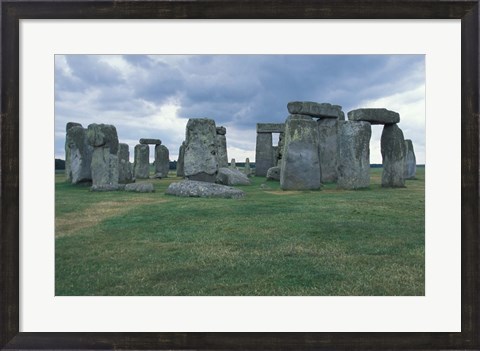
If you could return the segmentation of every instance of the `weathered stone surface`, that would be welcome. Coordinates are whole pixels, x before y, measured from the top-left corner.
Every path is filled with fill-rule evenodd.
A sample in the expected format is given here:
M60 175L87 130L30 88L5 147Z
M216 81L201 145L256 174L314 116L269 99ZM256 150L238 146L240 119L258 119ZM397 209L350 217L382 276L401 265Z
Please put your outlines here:
M271 167L267 172L266 178L268 179L266 180L274 180L279 181L280 179L281 167L279 166L274 166L276 167Z
M284 133L280 133L279 135L279 139L277 148L276 159L274 162L274 165L280 166L281 164L281 160L283 156L284 140Z
M128 144L123 143L119 143L119 148L117 156L118 156L119 168L119 178L118 183L124 184L133 182L133 171L132 165L129 160L129 148Z
M219 184L188 180L184 180L184 181L172 183L169 185L166 191L166 195L173 195L183 197L194 197L217 198L241 198L245 196L245 194L242 190L227 186Z
M285 124L283 123L257 123L257 133L283 133L285 129Z
M320 181L321 177L318 147L318 131L317 124L311 117L302 115L290 115L287 119L285 125L285 131L284 152L281 165L280 181L280 185L283 190L311 190L320 189Z
M415 179L416 175L416 158L412 141L410 139L406 139L405 142L405 166L404 175L405 179Z
M228 167L227 141L226 140L226 128L222 126L223 127L217 127L216 130L216 153L217 157L218 167Z
M382 132L381 141L381 152L383 161L382 182L382 187L405 187L405 181L404 175L405 167L405 142L402 130L398 127L397 123L392 125L385 125Z
M272 137L272 133L257 133L256 141L255 172L255 176L266 176L267 171L270 167L274 166L273 152Z
M178 177L184 177L184 160L185 148L186 146L184 141L180 147L179 150L179 154L177 162L177 168L176 173Z
M155 169L155 174L159 177L164 178L168 177L169 167L170 164L169 159L169 151L167 147L163 145L156 145L155 148L155 159L154 163Z
M371 124L364 121L339 121L338 132L337 157L338 166L337 168L338 172L337 187L344 189L354 189L365 188L370 185L370 151L369 146L371 135Z
M149 145L147 144L159 145L161 144L161 140L160 139L142 138L139 140L139 144L140 144Z
M80 123L74 122L67 122L66 127L66 132L68 132L70 128L77 126L82 127L83 129L83 127Z
M65 154L66 158L65 169L67 180L72 182L74 184L85 182L89 182L92 180L91 169L91 164L93 148L88 142L86 130L78 123L69 122L67 125L67 129L65 147Z
M197 119L189 119L186 128L186 145L184 157L184 171L185 177L191 180L197 180L209 182L215 182L218 168L216 153L216 127L213 119L199 118Z
M305 101L304 102L296 101L294 102L290 102L286 105L290 114L297 114L306 115L314 117L329 118L338 118L342 120L344 119L344 114L340 105L333 105L329 103L321 103Z
M250 185L251 183L247 176L239 170L230 168L219 168L217 176L217 183L225 185Z
M145 144L137 144L134 149L134 177L137 179L145 179L149 178L149 146Z
M100 147L104 148L108 148L111 154L116 156L118 152L118 144L119 144L117 132L115 126L111 125L103 124L89 124L87 131L87 136L89 144L95 148Z
M88 142L93 148L91 165L92 181L92 188L95 189L105 188L106 189L110 186L114 189L118 187L119 173L118 153L119 145L116 128L112 125L100 124L92 124L88 126L87 135Z
M244 170L244 174L248 177L250 177L252 174L252 172L249 158L246 158Z
M236 162L235 158L232 158L230 163L229 167L233 169L236 169Z
M120 191L124 190L125 185L123 184L106 184L104 185L93 185L90 187L90 191L95 192L103 192L116 191Z
M384 108L361 108L348 112L348 119L352 121L366 121L372 124L394 124L400 122L400 117L398 113L393 111L388 110Z
M125 191L132 192L138 192L142 193L155 192L154 187L152 183L146 182L141 182L137 183L125 184Z
M337 145L338 119L330 118L322 118L317 121L319 136L319 154L321 173L321 182L335 182L337 179Z

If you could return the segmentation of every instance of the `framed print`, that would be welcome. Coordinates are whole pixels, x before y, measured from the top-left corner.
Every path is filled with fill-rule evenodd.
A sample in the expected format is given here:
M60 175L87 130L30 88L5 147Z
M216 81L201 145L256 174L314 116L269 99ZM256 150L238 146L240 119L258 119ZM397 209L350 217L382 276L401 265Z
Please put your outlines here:
M414 2L308 1L292 2L255 0L239 2L215 1L183 2L7 1L2 3L1 239L1 346L7 349L128 349L345 348L474 349L479 347L478 312L478 150L479 146L478 1L424 1ZM355 114L378 113L362 107L386 107L401 113L405 140L412 134L420 168L417 179L400 190L388 189L385 171L388 146L382 134L383 173L371 170L373 186L338 205L338 184L317 177L325 197L323 207L313 198L305 203L304 188L288 188L286 171L298 133L288 134L296 123L314 123L312 118L346 114L349 123L377 124L379 120L355 121ZM259 203L231 200L195 204L183 198L166 198L173 180L183 185L182 176L169 175L168 151L179 164L184 131L186 159L205 150L218 161L223 130L232 158L225 161L225 173L247 172L246 156L254 160L256 175L244 192ZM126 142L128 172L157 190L149 194L93 192L106 189L105 176L119 177L119 143ZM192 146L197 132L189 132L197 116L216 120L201 119L212 131L212 148ZM330 208L336 237L316 241L318 218ZM280 183L269 183L260 178L265 159L279 164ZM84 157L91 157L88 185L71 186ZM390 92L396 99L367 100L370 92L404 84L405 89ZM267 114L280 115L274 106L288 104L289 119L284 124ZM51 173L52 156L65 159L66 172ZM362 93L364 98L341 107L338 97ZM390 111L384 129L398 128L395 112ZM146 176L140 176L140 149L145 151ZM290 94L300 101L329 101L333 104L289 103ZM329 86L313 94L318 75ZM342 265L359 268L346 279L342 274ZM366 199L387 193L376 208ZM318 161L302 166L305 174L313 166L326 170ZM204 181L209 172L201 172L186 178ZM275 235L275 221L283 226L283 236ZM81 156L84 141L93 153ZM262 138L267 138L265 157L261 155ZM342 134L344 122L337 122L336 135ZM197 234L209 232L216 244ZM279 133L277 150L270 137ZM392 197L404 206L391 208ZM134 235L140 225L148 235ZM255 111L265 117L247 120ZM117 165L107 171L100 167L110 163ZM154 218L151 228L144 218ZM257 226L262 235L252 235ZM222 221L214 213L225 213ZM349 143L336 143L338 149ZM251 99L259 103L246 106Z

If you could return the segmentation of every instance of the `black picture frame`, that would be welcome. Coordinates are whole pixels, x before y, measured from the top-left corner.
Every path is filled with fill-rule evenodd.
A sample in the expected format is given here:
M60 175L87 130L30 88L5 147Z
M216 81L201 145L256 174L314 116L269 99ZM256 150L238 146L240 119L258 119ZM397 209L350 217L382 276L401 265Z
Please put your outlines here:
M0 224L0 347L7 349L272 349L467 349L480 350L479 278L480 274L479 243L479 1L449 0L426 0L406 1L376 0L270 0L128 1L31 1L16 1L6 0L1 2L1 98L0 153L1 161ZM228 19L461 19L461 139L461 186L462 208L461 220L462 284L462 331L458 333L231 333L94 333L19 333L19 20L24 19L126 19L178 18Z

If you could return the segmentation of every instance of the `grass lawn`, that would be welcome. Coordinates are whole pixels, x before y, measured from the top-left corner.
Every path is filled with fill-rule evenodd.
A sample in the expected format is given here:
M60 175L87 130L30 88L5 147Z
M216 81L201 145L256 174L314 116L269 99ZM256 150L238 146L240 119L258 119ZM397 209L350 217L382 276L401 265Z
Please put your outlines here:
M354 191L337 190L335 184L326 184L321 191L281 191L278 182L268 181L263 177L252 178L252 185L239 187L247 193L243 200L183 198L164 195L165 189L176 177L153 181L156 192L148 194L120 192L90 192L88 187L68 184L63 174L56 174L55 269L55 295L312 295L322 296L331 295L425 295L424 222L424 168L417 168L417 180L406 180L406 189L383 189L380 185L381 169L371 169L371 185L369 189ZM261 189L261 183L266 183L269 189Z

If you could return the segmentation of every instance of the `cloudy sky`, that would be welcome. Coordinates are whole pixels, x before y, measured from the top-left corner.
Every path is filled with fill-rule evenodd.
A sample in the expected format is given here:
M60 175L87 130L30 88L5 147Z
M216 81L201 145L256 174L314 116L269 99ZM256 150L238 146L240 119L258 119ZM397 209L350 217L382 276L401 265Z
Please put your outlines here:
M254 161L255 155L256 123L283 123L288 115L287 106L288 101L304 101L327 102L343 106L344 112L363 107L383 107L400 113L400 126L406 139L412 139L418 163L425 163L425 60L424 55L66 55L55 55L55 157L64 159L65 126L68 121L81 123L85 128L91 123L115 124L121 142L129 144L131 161L133 161L133 148L140 138L158 138L170 150L170 160L177 160L179 147L185 136L185 127L189 118L211 118L227 129L228 156L242 162L247 157ZM381 126L372 126L371 163L381 163L380 144ZM153 147L149 153L153 162Z

